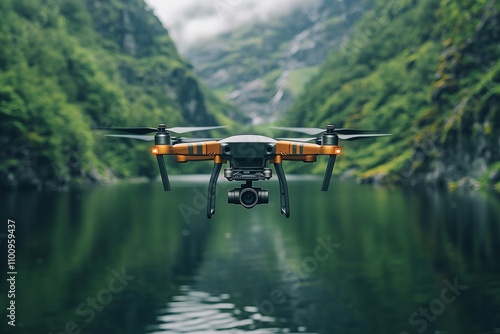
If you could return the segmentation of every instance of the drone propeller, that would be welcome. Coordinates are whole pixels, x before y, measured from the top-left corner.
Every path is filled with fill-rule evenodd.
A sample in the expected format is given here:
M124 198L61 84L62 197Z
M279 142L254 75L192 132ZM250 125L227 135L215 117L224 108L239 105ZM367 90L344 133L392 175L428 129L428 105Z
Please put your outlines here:
M213 130L223 128L226 126L220 126L198 127L174 127L172 128L160 127L164 124L161 124L158 128L146 127L117 127L113 128L95 127L94 129L98 130L113 131L118 132L129 133L135 135L144 135L156 132L162 129L176 133L186 133L200 131Z
M181 143L192 143L208 141L214 140L216 141L221 139L217 138L199 138L177 137L172 137L172 142L176 144ZM155 137L154 135L136 135L116 134L106 134L104 135L110 137L125 138L134 139L146 141L154 141Z
M381 133L360 133L356 134L348 134L350 135L344 134L337 134L338 138L345 140L355 140L364 138L368 138L386 136L390 136L393 134ZM368 130L357 130L360 131L370 131Z
M172 141L179 143L192 143L210 141L218 141L221 139L219 138L195 138L179 137L175 137L171 139L174 140Z
M224 128L227 126L210 126L208 127L176 127L167 129L167 131L170 131L176 133L185 133L201 131L212 130Z
M302 142L306 142L318 139L314 137L310 138L276 138L279 140L289 141Z
M134 135L116 134L105 134L105 136L112 137L125 138L136 139L146 141L154 141L154 135Z
M224 128L225 126L192 127L180 127L166 128L166 124L159 124L157 128L147 127L116 127L112 128L106 127L95 127L92 129L116 132L120 132L117 134L105 134L106 136L123 138L136 139L146 141L155 141L156 144L167 145L173 145L183 143L193 143L214 140L218 140L213 138L195 138L173 137L170 136L169 131L176 133L186 133L200 131L212 130ZM171 189L167 169L164 159L164 154L156 154L158 164L164 190L169 192ZM157 133L154 135L148 135L152 133Z
M288 127L270 127L273 129L302 133L312 135L318 135L326 132L328 134L334 134L338 136L338 138L345 140L352 140L364 138L385 136L389 136L393 134L382 132L378 130L369 130L347 129L335 129L335 126L327 125L326 129L314 128ZM295 138L295 141L302 141L298 138ZM305 138L304 142L312 139Z
M302 133L310 135L317 135L321 133L326 131L325 129L315 128L292 127L271 127L271 129L283 130L286 131Z
M290 138L290 141L307 142L316 138L323 146L338 145L338 139L347 140L353 140L365 138L385 136L390 136L391 134L385 131L371 130L347 129L337 129L332 125L327 125L325 129L317 128L286 127L271 127L274 129L302 133L310 135L321 135L321 137L315 138ZM332 153L329 157L322 184L321 189L323 191L328 191L329 186L337 155Z

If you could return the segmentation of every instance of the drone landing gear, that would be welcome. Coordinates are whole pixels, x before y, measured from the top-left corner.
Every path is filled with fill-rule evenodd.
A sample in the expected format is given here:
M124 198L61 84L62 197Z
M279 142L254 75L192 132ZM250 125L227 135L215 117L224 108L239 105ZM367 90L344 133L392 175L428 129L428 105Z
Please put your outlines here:
M222 163L214 163L214 165L209 183L208 190L207 213L207 218L211 218L215 213L216 199L216 188L217 182L222 165Z
M279 182L280 192L280 197L281 213L287 218L289 218L290 214L289 200L287 183L284 171L281 163L274 163Z
M321 188L321 191L328 191L329 186L337 155L330 155L329 158L326 170L324 176Z
M169 180L166 166L163 155L156 155L159 168L164 191L171 191L171 188Z

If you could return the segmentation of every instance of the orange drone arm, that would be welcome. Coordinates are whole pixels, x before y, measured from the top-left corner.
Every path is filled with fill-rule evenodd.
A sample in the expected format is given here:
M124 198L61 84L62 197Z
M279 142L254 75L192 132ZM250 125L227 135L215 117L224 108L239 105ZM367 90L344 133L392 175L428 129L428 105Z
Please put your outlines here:
M341 153L340 147L336 145L320 145L314 144L293 142L287 141L278 141L276 144L276 160L292 160L308 162L315 162L318 155L337 155Z
M152 153L156 155L175 155L176 161L179 162L214 160L219 164L221 160L222 149L220 143L216 141L206 141L208 142L190 143L186 143L174 145L155 145L152 149ZM291 160L309 162L315 162L318 155L337 155L341 153L340 147L336 145L321 145L305 143L300 143L288 141L278 141L276 144L276 156L273 161L279 163L283 160Z
M173 145L155 145L152 149L152 153L156 155L175 155L176 161L179 162L195 161L212 160L220 160L221 148L220 144L216 141L208 141L206 142L192 143L188 143Z

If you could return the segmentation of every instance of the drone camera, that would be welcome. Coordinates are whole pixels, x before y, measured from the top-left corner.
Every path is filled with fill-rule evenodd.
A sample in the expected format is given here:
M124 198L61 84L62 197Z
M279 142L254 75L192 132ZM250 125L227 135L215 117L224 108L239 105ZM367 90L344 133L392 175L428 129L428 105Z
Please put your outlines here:
M260 188L247 187L243 186L240 188L236 188L232 190L228 191L228 204L238 204L248 209L250 209L259 204L267 204L269 201L269 194L268 190L264 190Z

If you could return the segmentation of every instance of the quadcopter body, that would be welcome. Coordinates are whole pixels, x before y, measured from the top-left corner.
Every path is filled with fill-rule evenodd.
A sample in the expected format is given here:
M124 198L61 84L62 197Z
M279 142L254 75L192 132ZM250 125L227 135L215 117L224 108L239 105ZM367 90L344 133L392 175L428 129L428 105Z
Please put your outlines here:
M165 163L164 156L174 156L177 162L202 161L212 160L214 163L209 183L208 192L207 217L211 218L215 213L216 185L223 165L227 163L228 167L224 169L223 175L229 181L244 182L241 186L228 192L228 203L241 205L249 210L259 204L266 204L269 200L269 190L254 187L252 183L256 181L269 180L273 175L272 169L268 167L268 163L273 165L279 181L280 211L287 219L290 215L290 208L287 183L282 164L284 160L299 161L310 163L316 162L318 156L329 156L328 163L321 188L322 192L328 190L332 173L337 155L341 154L341 149L338 145L339 139L351 140L370 137L385 136L390 134L369 130L337 129L332 125L328 125L326 129L312 128L287 128L275 127L274 129L299 132L321 136L312 138L304 138L276 139L259 135L237 135L218 140L209 138L181 138L172 136L170 132L179 133L218 129L222 127L167 128L163 123L156 128L97 128L101 130L120 132L122 134L107 134L107 136L129 138L151 141L155 143L151 151L156 156L164 190L169 192L171 188ZM155 135L145 135L155 131ZM315 140L314 144L309 142Z

